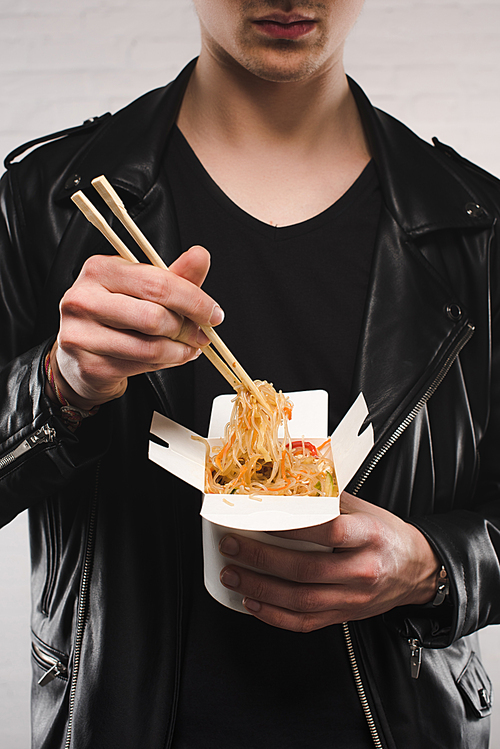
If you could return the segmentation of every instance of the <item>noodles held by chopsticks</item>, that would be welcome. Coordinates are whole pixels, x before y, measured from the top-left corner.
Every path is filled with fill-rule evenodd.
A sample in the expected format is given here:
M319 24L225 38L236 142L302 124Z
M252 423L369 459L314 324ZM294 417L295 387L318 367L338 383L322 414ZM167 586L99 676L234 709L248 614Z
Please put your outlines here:
M238 390L230 420L226 427L223 446L213 448L211 456L208 446L207 451L205 493L330 496L338 496L338 490L333 463L309 442L302 440L291 441L287 422L291 419L293 404L281 391L277 392L269 382L256 380L255 384L268 406L266 410L243 385ZM282 424L284 428L284 439L278 438L278 430Z

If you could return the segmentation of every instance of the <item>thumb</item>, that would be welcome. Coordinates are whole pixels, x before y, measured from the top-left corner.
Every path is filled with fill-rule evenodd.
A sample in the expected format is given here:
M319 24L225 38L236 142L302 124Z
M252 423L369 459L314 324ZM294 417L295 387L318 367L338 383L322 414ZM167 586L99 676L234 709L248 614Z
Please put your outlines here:
M346 492L342 492L340 499L340 510L341 514L351 514L358 511L360 511L364 508L362 506L367 504L365 501L353 495Z
M171 264L170 269L175 274L184 278L199 287L201 286L207 276L210 265L210 254L205 248L199 245L194 245L181 255Z

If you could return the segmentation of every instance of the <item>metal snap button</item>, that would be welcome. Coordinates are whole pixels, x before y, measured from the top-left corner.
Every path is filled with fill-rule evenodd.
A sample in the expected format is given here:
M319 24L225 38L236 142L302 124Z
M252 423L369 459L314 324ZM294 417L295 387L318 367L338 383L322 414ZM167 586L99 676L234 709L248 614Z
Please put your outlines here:
M481 706L484 708L489 709L491 706L491 701L487 691L484 687L480 689L479 688L478 693L479 697Z
M465 206L466 213L470 216L474 218L478 218L484 216L486 212L481 206L472 202L468 202Z
M68 190L73 189L78 187L82 180L81 176L76 174L74 174L66 181L65 185L65 189Z
M446 306L446 312L448 316L452 321L456 322L460 320L462 316L462 311L459 305L455 303L452 303Z

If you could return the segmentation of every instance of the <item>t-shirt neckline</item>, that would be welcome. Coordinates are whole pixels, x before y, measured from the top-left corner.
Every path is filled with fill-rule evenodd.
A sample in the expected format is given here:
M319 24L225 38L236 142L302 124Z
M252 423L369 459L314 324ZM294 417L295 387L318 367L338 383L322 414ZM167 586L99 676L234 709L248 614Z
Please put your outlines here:
M235 219L242 223L248 228L276 241L286 240L293 237L303 235L315 230L325 223L335 218L349 208L353 202L361 202L364 195L370 192L377 183L377 172L372 158L357 178L343 194L332 204L316 215L299 223L283 226L277 226L269 224L253 216L238 205L223 191L207 171L178 126L174 125L172 133L172 145L178 149L186 167L192 171L196 180L202 185L212 199L216 202Z

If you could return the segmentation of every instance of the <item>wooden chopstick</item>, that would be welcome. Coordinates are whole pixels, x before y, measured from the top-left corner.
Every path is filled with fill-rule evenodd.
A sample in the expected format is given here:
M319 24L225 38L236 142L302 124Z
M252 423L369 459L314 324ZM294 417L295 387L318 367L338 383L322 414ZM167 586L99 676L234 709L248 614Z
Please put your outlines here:
M93 226L99 230L122 257L130 262L137 263L139 262L106 221L102 215L85 195L81 190L70 197L87 219Z
M122 200L106 178L102 175L92 180L91 183L114 214L122 223L152 264L165 270L169 270L168 267L133 220L128 213Z
M269 407L256 386L249 376L213 328L209 326L200 326L203 331L225 360L227 365L209 345L202 347L202 351L235 390L242 384L248 389L265 409L269 411ZM92 184L103 198L112 211L123 224L146 255L152 264L165 270L170 270L128 214L122 201L104 176L93 179ZM134 263L138 261L83 192L78 190L72 197L73 201L86 217L106 238L121 256Z

